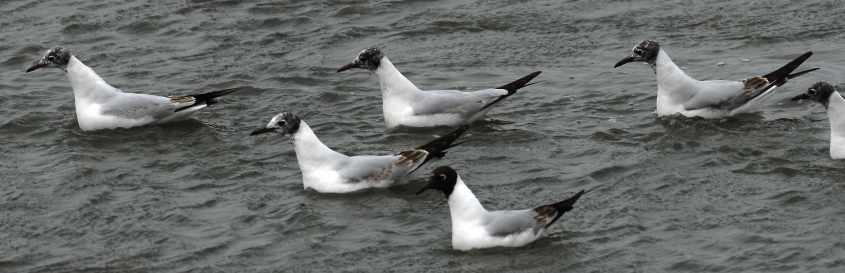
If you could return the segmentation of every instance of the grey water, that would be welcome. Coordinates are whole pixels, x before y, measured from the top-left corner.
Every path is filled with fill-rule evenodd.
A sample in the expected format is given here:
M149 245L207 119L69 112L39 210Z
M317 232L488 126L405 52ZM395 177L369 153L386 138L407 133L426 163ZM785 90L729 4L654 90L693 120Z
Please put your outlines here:
M823 106L788 101L818 80L845 83L843 1L682 1L558 0L520 1L398 1L66 0L2 0L0 8L0 272L845 272L845 163L831 160L827 154L829 126ZM529 208L566 198L578 190L594 188L538 242L522 248L501 248L467 253L451 250L448 208L441 194L414 195L421 182L349 195L325 195L303 190L292 145L280 135L247 136L280 111L300 113L326 144L348 154L390 153L422 144L441 131L385 133L377 79L365 71L334 73L363 49L378 45L406 76L423 89L452 88L468 90L498 86L540 69L542 83L525 88L493 109L445 158L418 171L417 180L438 165L453 165L488 209ZM805 66L823 69L793 80L779 89L760 113L716 120L655 116L656 85L653 72L644 63L611 68L642 39L655 39L690 75L699 79L740 79L769 72L808 50L816 52ZM188 121L140 128L82 132L76 123L72 91L63 73L56 69L23 73L28 64L53 45L66 47L113 85L130 92L173 96L233 87L241 89Z

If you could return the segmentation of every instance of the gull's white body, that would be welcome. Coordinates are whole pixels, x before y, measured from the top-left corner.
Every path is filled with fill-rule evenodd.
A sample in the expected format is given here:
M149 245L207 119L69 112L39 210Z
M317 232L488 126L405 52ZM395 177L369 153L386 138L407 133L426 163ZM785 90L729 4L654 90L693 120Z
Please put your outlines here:
M845 100L838 92L834 91L830 97L827 112L830 124L830 155L832 159L845 159Z
M345 192L357 190L351 183L348 187L343 187L343 182L339 174L331 164L325 164L322 162L334 162L348 159L347 156L332 150L319 140L309 126L305 123L301 121L299 130L293 137L293 142L298 164L301 170L303 178L303 184L306 189L311 188L319 192L325 192L329 191L338 192Z
M324 193L345 193L357 191L369 188L385 188L404 181L405 176L412 170L418 166L423 161L415 162L411 165L396 163L403 158L399 155L367 156L346 156L331 149L321 142L309 126L302 120L298 130L293 134L292 139L298 162L302 175L304 188Z
M751 100L739 107L731 109L726 109L711 107L735 97L742 95L744 84L739 81L713 80L707 81L699 81L689 76L675 64L664 50L660 49L655 64L655 69L658 86L657 102L655 113L659 116L665 116L679 114L688 117L719 118L736 114L754 111L753 106L759 103L767 94L762 95Z
M472 192L464 183L459 176L454 188L448 200L450 210L452 230L452 248L464 251L474 249L496 247L520 247L535 241L543 235L545 227L529 226L505 236L495 236L490 233L491 226L505 222L518 222L533 221L534 210L498 211L488 212L481 204Z
M379 67L374 71L379 80L383 99L383 112L386 125L389 130L400 126L415 127L457 126L470 123L484 116L490 108L482 109L486 104L508 93L505 89L488 89L471 92L463 92L455 90L437 90L423 91L418 88L395 68L387 57L382 57Z
M74 94L75 106L78 123L81 129L87 131L91 130L135 127L149 124L166 122L188 118L191 114L207 106L202 104L177 112L174 110L181 106L173 103L169 98L158 96L123 92L107 83L90 68L78 60L75 56L71 56L66 69L66 74L71 84Z

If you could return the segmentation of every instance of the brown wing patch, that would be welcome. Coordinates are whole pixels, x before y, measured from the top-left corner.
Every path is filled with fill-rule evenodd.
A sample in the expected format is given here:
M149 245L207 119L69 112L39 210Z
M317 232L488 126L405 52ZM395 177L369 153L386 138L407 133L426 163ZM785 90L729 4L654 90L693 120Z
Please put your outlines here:
M400 158L392 164L382 169L373 172L368 175L363 179L369 183L373 184L384 181L390 178L395 170L400 167L409 168L413 167L427 156L427 152L423 150L414 150L410 151L404 151L399 153Z
M383 181L390 177L393 171L393 167L392 165L390 166L382 169L376 172L374 172L369 175L365 178L368 183L373 184Z
M195 98L191 96L171 96L169 97L168 97L172 103L176 104L185 103L193 103L195 102Z
M752 96L754 91L759 89L762 88L768 84L769 84L769 82L766 78L761 76L756 76L758 77L754 77L744 80L743 81L744 85L743 90L745 95L748 96Z
M394 165L401 166L412 167L418 162L422 160L426 157L428 153L423 150L413 150L411 151L404 151L399 153L401 158L394 163Z
M538 214L533 218L540 224L544 226L547 225L554 219L556 212L555 208L551 206L542 206L534 209L534 211Z

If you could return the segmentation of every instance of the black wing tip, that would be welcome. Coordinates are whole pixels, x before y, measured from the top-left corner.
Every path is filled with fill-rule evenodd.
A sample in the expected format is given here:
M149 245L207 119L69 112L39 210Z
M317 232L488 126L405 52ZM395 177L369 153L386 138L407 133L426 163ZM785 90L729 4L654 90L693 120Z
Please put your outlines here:
M496 88L497 89L503 89L508 91L508 95L515 93L519 89L529 85L530 81L532 80L542 73L542 71L535 71L514 81Z
M205 93L194 95L192 96L196 98L198 99L196 100L207 99L211 99L229 94L239 90L239 88L227 88L229 89L224 89Z
M533 72L525 76L524 78L528 78L532 79L538 76L543 72L541 71L536 71L534 72Z
M787 64L790 65L794 65L794 68L791 70L794 70L802 64L813 55L813 52L812 51L808 51L803 54L789 63Z
M815 67L817 68L813 68L790 74L788 77L788 79L792 79L803 75L820 69L819 67Z
M217 103L217 100L214 99L234 92L240 90L236 86L235 88L231 88L214 91L200 94L190 95L188 96L195 98L194 104L176 109L174 112L179 112L201 104L210 105Z
M439 137L421 146L417 147L417 149L421 149L427 151L431 155L437 157L441 157L445 154L445 150L458 145L462 143L455 143L455 141L461 137L469 128L469 125L463 125L449 133Z
M793 70L799 66L813 55L813 51L807 51L798 57L789 62L785 67L792 66L794 66Z
M557 215L547 224L544 226L547 228L553 224L567 212L573 209L574 204L581 198L581 196L588 192L594 190L592 189L588 191L586 190L582 190L578 192L574 195L564 200L547 206L553 207L557 211Z
M812 51L808 51L776 70L764 76L769 82L779 86L786 82L786 80L808 73L818 69L811 69L796 73L791 73L795 70L809 58L813 53Z
M469 129L469 125L462 125L453 131L416 148L419 150L425 150L428 154L422 163L421 163L407 174L409 175L413 173L428 162L435 158L441 158L445 156L448 149L457 146L466 142L467 141L458 142L454 142L458 139Z
M564 200L554 204L553 206L561 212L561 213L566 212L573 209L573 205L588 191L584 190L581 190L574 195Z
M458 142L454 142L458 139L469 129L469 125L463 125L447 134L437 138L427 143L416 148L419 150L424 150L429 153L420 165L408 174L412 173L431 160L435 158L443 158L446 154L446 150L464 143L467 141Z
M543 72L541 71L536 71L512 82L496 88L494 89L504 89L508 93L499 97L487 104L483 106L480 110L485 110L501 101L506 98L516 93L516 91L527 86L534 85L540 82L529 82Z

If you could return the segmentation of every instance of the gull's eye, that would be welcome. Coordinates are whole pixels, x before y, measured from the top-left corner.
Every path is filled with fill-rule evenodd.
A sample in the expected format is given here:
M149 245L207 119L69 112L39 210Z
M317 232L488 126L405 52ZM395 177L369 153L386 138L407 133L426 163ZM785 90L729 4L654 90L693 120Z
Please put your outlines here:
M446 175L444 174L439 174L438 176L439 180L444 181L446 180Z
M56 57L53 55L48 55L46 59L49 61L55 61Z
M817 94L817 90L813 88L809 88L811 89L808 89L808 94L811 95L815 95Z

